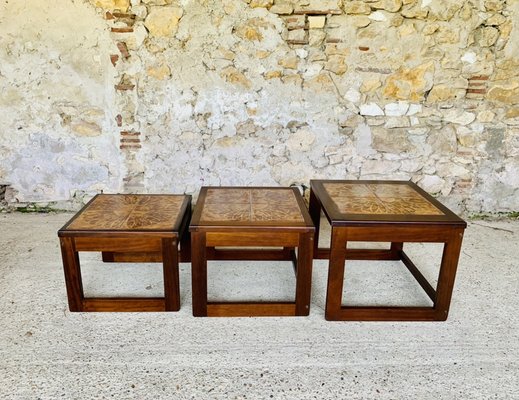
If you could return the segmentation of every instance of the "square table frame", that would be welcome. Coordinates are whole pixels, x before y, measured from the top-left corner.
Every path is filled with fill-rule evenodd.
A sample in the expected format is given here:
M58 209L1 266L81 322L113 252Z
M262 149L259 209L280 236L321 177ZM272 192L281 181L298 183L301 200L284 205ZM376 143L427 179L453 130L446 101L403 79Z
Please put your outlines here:
M447 320L463 236L466 223L435 199L412 182L394 181L312 180L310 184L311 188L309 210L316 227L314 246L314 259L329 259L329 265L325 316L326 320L377 321L442 321ZM433 302L433 307L365 306L342 306L344 274L346 260L400 260L408 269ZM444 216L389 215L357 214L341 215L324 188L322 183L375 184L407 184L442 212ZM444 244L437 286L435 290L403 250L404 242L435 242ZM330 248L319 248L318 243L321 212L322 210L331 226L331 241ZM390 250L360 249L347 249L347 243L356 241L369 242L391 242Z
M193 315L201 317L205 316L220 317L271 316L308 316L310 308L314 233L315 229L301 194L297 188L269 187L202 187L190 226L191 244ZM296 276L295 300L291 302L209 302L207 295L207 260L253 260L257 261L276 260L292 261ZM209 224L200 222L206 196L208 189L289 189L293 191L304 220L302 224L291 224L286 222L257 224L244 222L235 223L231 222ZM268 249L242 249L239 247L282 247L282 250ZM231 247L234 249L220 249L216 247ZM294 250L296 246L298 249L297 258Z
M61 248L69 308L71 312L91 311L104 312L111 312L178 311L180 307L179 272L179 255L178 246L181 241L182 253L189 252L189 237L187 230L191 214L191 195L174 195L185 196L176 221L171 230L134 230L124 231L91 229L87 230L71 230L67 227L100 195L96 195L62 228L58 232ZM164 297L84 297L79 255L79 251L92 252L102 252L104 262L162 262L163 266L164 292ZM116 194L109 196L125 196Z

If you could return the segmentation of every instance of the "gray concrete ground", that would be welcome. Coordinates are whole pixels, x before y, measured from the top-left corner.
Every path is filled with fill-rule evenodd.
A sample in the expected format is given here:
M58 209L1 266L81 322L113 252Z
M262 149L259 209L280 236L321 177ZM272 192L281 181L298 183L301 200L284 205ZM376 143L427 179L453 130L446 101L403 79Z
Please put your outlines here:
M174 313L68 313L60 254L56 232L72 214L0 214L0 399L386 399L519 399L519 245L519 222L478 221L470 223L466 233L449 320L436 323L374 323L328 322L323 319L327 263L315 261L311 312L309 317L261 318L195 318L191 316L190 267L181 263L181 311ZM212 299L291 298L293 289L291 266L286 263L210 263L210 295ZM403 265L391 262L359 262L348 265L344 299L350 303L427 304L427 299ZM92 294L139 294L156 295L161 293L160 265L103 264L98 254L87 254L83 259L85 292ZM407 249L427 276L434 280L441 248L433 245L408 245ZM255 293L247 293L245 282L254 282Z

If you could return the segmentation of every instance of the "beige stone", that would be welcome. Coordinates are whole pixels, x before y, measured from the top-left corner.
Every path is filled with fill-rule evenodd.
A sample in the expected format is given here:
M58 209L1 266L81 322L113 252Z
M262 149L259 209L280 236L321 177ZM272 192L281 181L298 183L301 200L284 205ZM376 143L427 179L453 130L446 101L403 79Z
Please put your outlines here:
M227 82L241 86L248 89L251 87L251 83L249 79L241 72L234 67L229 67L224 69L221 73L221 75Z
M412 146L404 129L389 129L379 126L371 127L372 131L372 146L374 149L382 152L397 153L408 151L412 148Z
M292 30L288 31L287 38L288 41L301 42L306 42L307 40L307 31L304 29L295 29L297 30Z
M398 33L400 37L406 37L412 35L416 33L416 31L415 27L413 23L405 23L398 29Z
M128 0L95 0L95 6L110 10L119 9L117 10L123 11L127 11L130 5L130 1Z
M223 48L219 48L216 56L219 58L223 58L223 59L232 61L235 57L235 53L228 49Z
M496 26L504 24L508 20L501 14L494 14L488 18L485 22L485 25L494 26Z
M370 6L376 9L383 9L390 12L394 13L400 10L402 6L402 0L380 0L370 4Z
M351 22L354 27L359 28L367 27L372 21L369 17L362 15L351 16Z
M149 13L145 21L145 25L151 36L162 37L168 37L173 35L177 32L179 21L183 14L182 8L176 7L153 7Z
M77 136L93 137L101 135L102 131L100 126L93 122L89 122L81 120L80 121L72 123L71 128Z
M360 88L360 92L362 93L366 93L373 92L377 89L382 85L379 78L377 77L378 78L364 80Z
M236 32L237 36L241 37L242 39L246 39L250 41L260 41L264 38L263 37L262 33L256 28L251 26L241 26Z
M169 66L164 63L156 66L147 67L146 71L148 75L148 76L152 77L158 80L164 80L170 77L171 76L171 72Z
M473 14L472 9L469 3L465 3L461 9L459 13L460 18L464 21L467 21L471 19Z
M264 59L271 55L271 52L262 50L260 50L256 52L256 57L260 59Z
M342 44L330 43L328 44L327 44L325 49L325 53L327 56L336 55L349 56L350 52L349 48L346 45Z
M429 10L428 18L435 20L449 21L461 8L464 3L460 1L444 0L434 0L429 3L425 8Z
M429 135L427 142L432 148L435 153L440 154L451 154L456 152L457 146L457 139L455 129L451 125L447 125L440 130L436 130Z
M323 43L326 38L327 33L323 30L315 30L315 29L309 31L308 40L308 42L310 46L315 46L315 47L319 46Z
M291 75L286 75L282 77L282 81L287 84L291 84L294 85L299 86L302 84L303 80L300 74L289 74Z
M280 78L282 75L282 71L277 70L275 71L269 71L264 74L265 79L270 80L268 79Z
M321 72L320 74L313 78L309 80L305 80L304 83L305 87L316 92L328 93L335 90L335 86L332 79L330 78L329 73Z
M485 110L478 113L477 118L478 121L484 123L488 123L493 121L495 117L495 113L489 110Z
M429 23L423 28L422 33L425 35L430 35L438 31L439 27L440 27L438 23Z
M390 26L394 27L398 27L402 25L404 23L405 19L399 14L394 14L390 20L389 23Z
M292 13L293 12L293 8L292 4L288 3L281 3L276 1L276 3L270 8L270 12L281 15L288 15Z
M501 0L485 0L484 3L484 4L486 11L501 11L505 2L504 2Z
M459 29L457 28L451 28L446 26L442 26L438 32L436 36L436 40L438 44L455 44L459 42Z
M266 29L269 27L269 23L262 18L256 17L258 18L252 18L247 20L241 25L237 27L236 32L237 36L243 39L251 41L259 41L263 40L263 35L260 29Z
M161 6L168 5L172 3L172 0L142 0L142 2L148 5L153 6Z
M324 67L325 69L330 71L337 75L343 75L348 69L348 68L345 62L345 58L343 56L335 55L334 56L330 56L328 62L326 63Z
M511 108L506 112L505 117L508 118L515 118L519 117L519 108L515 107L516 108Z
M324 28L326 21L326 16L309 16L308 18L309 28L312 29L320 29Z
M343 5L344 12L348 14L362 14L369 15L371 12L371 8L368 4L363 1L345 1Z
M284 58L279 60L278 63L278 65L288 69L297 69L299 60L296 56L292 56L290 57Z
M495 28L490 26L486 26L481 28L477 30L475 34L475 38L479 45L483 47L489 47L493 45L497 40L499 36L499 30Z
M274 1L272 0L251 0L249 5L253 8L267 8L273 5Z
M428 10L424 9L419 6L415 5L410 5L412 6L404 6L401 12L403 17L411 19L420 19L422 20L428 17Z
M509 104L519 104L519 86L515 86L510 87L496 86L492 87L488 92L487 97L490 100L504 103Z
M432 81L434 70L434 64L429 62L410 69L403 67L393 74L388 78L383 93L386 98L391 98L403 100L419 101L423 99L425 92L432 87Z
M427 99L428 102L431 103L441 102L454 99L457 93L457 90L451 86L441 85L435 85L428 94Z

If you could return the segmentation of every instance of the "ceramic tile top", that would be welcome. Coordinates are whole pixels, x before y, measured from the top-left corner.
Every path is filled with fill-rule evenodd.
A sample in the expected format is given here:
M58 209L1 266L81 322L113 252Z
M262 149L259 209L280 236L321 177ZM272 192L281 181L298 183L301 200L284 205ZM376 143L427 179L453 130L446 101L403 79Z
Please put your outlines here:
M143 195L100 195L94 199L92 203L65 229L70 230L172 230L174 226L184 200L184 195L157 195L153 196Z
M268 222L304 222L296 197L291 189L259 189L237 188L208 188L200 221L203 222L249 222L253 223Z
M432 204L425 198L411 187L403 184L382 184L338 183L324 183L323 186L337 207L339 212L343 214L416 215L444 215L444 213Z

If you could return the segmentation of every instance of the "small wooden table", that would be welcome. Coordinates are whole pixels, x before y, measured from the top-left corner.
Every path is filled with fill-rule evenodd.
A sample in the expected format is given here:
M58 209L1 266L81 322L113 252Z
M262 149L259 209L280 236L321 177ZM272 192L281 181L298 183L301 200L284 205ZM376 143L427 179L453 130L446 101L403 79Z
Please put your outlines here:
M317 228L314 253L316 259L329 259L329 268L325 316L327 320L446 320L448 314L459 256L466 222L460 218L412 182L402 181L361 181L311 180L310 213ZM409 270L433 302L433 307L390 307L342 306L342 298L345 260L401 260ZM437 287L433 288L403 250L403 242L438 242L444 245ZM331 249L318 249L318 240L321 209L331 225ZM378 242L392 242L389 250L346 249L349 241Z
M190 226L192 253L193 316L304 316L309 315L311 287L313 239L315 229L299 191L295 188L229 187L202 187ZM218 260L293 260L296 273L295 302L208 302L207 293L207 259ZM279 247L283 250L264 249L264 247ZM294 247L298 248L296 259ZM249 247L262 247L257 250Z
M70 311L178 311L180 307L179 287L178 252L178 245L185 232L190 218L191 196L185 195L120 195L102 194L96 196L63 227L57 232L60 239L69 306ZM79 257L80 251L103 252L104 261L134 262L155 261L163 261L164 289L164 298L102 298L84 297ZM182 247L189 248L187 239L183 239Z

